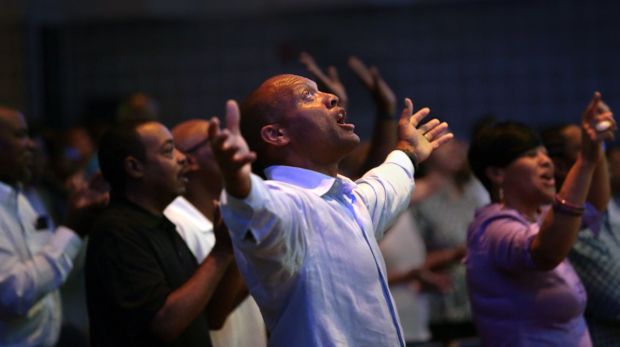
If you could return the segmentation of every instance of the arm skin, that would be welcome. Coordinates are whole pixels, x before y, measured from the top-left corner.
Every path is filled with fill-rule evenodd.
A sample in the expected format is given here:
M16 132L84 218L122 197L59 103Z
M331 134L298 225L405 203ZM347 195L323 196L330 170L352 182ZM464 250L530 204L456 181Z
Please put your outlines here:
M234 261L228 268L207 307L209 325L211 329L216 330L221 329L230 313L247 297L249 293L242 277Z
M585 202L589 192L592 180L595 175L601 175L601 171L606 165L600 163L604 155L602 145L604 140L612 139L616 126L611 112L597 112L601 98L600 93L596 92L582 116L582 150L577 160L570 170L558 195L570 203L582 206ZM556 267L568 254L575 240L581 225L581 217L564 214L550 210L542 224L540 231L531 244L530 252L535 265L542 270L550 270ZM595 131L595 125L602 120L610 121L613 125L608 130L601 132Z
M231 253L227 251L223 251L216 246L210 254L205 259L191 278L182 286L173 292L167 297L163 307L156 314L151 323L151 330L153 334L162 340L168 342L172 341L177 338L198 315L202 313L212 297L226 270L233 261L233 257Z
M151 327L154 334L164 341L171 341L178 337L196 317L207 309L210 329L220 329L227 317L240 301L236 299L241 293L246 292L241 299L248 295L243 282L239 280L240 276L232 255L232 245L228 231L220 216L219 209L219 204L216 203L213 218L214 230L216 241L214 248L188 282L173 292L167 297L163 307L158 312L152 322Z

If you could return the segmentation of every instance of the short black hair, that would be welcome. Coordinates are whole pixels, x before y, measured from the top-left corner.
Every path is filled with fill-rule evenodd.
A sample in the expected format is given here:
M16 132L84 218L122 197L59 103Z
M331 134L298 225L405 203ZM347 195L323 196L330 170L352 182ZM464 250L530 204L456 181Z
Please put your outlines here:
M489 192L491 193L492 184L485 172L487 167L505 167L529 150L542 145L542 142L536 132L529 127L521 123L515 122L500 122L502 123L491 124L478 130L475 134L469 149L468 158L472 170L476 176Z
M111 186L111 194L116 196L125 194L127 179L127 174L124 167L124 161L127 157L132 156L140 160L146 160L146 151L144 146L137 131L138 127L148 122L143 121L129 121L118 124L107 130L103 135L99 144L98 159L102 174Z

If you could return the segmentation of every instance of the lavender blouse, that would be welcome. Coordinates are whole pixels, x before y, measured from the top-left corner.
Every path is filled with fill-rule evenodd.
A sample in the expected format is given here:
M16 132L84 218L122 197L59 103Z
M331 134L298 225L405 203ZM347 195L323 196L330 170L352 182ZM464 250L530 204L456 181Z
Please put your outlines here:
M586 294L583 286L569 262L565 260L552 270L548 271L537 270L530 256L529 245L539 231L541 219L534 223L529 222L515 210L505 208L499 204L491 204L477 210L475 218L468 231L468 254L465 261L467 270L467 281L474 319L478 328L480 337L484 346L569 346L587 347L591 346L590 338L583 316L586 303Z

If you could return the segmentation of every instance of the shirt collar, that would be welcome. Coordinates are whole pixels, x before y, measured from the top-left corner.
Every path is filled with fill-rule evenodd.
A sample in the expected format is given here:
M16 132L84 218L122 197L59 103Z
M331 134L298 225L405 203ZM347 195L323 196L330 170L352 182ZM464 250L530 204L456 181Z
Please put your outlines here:
M169 206L175 206L176 210L181 212L201 230L201 231L210 230L213 224L211 221L190 202L182 196L178 196Z
M174 224L163 215L155 215L141 206L123 197L113 197L109 206L121 210L133 220L148 228L151 228L163 226L169 228L175 229Z
M266 168L265 173L268 179L282 182L294 185L298 187L309 191L319 196L322 196L329 192L334 186L336 182L338 182L337 186L344 186L352 188L355 184L351 180L344 176L338 174L337 178L314 171L297 167L278 165L274 165Z
M15 187L0 181L0 202L4 203L13 197L17 194L17 191Z

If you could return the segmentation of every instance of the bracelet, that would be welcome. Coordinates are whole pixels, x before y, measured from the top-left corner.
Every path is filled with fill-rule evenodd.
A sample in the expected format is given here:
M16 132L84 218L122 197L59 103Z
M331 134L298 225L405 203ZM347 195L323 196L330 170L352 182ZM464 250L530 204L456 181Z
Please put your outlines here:
M585 210L584 206L580 206L569 202L557 195L556 194L555 199L553 206L553 210L557 213L578 217L582 216Z

